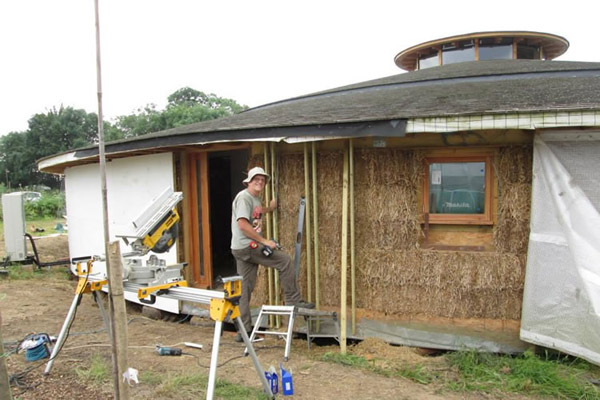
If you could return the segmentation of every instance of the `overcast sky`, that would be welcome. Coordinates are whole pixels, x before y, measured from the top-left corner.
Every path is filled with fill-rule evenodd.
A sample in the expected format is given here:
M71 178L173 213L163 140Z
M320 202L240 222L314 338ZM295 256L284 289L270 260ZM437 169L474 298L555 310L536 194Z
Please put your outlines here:
M102 53L103 105L105 120L130 113L151 102L163 108L168 95L184 86L230 98L250 107L348 84L403 73L393 62L394 56L404 49L429 40L470 32L497 30L522 30L546 32L564 36L571 44L570 49L558 60L599 61L597 12L591 9L593 2L578 0L563 2L528 0L495 2L467 1L408 1L351 0L253 1L151 0L99 0ZM61 105L97 112L94 0L3 0L0 5L0 135L13 131L25 131L31 116Z

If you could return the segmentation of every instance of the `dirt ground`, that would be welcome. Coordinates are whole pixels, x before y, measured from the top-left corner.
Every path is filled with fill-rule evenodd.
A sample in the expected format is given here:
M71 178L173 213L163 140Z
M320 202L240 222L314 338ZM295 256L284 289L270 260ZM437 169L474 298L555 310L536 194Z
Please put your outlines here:
M263 367L284 365L293 375L294 399L456 399L525 398L518 396L479 394L466 394L444 391L436 384L423 385L404 378L383 376L355 368L319 361L324 352L340 352L337 345L307 347L307 342L301 338L294 338L289 361L283 362L284 341L270 336L265 341L256 344L257 356ZM130 399L197 398L175 390L165 394L157 391L156 383L144 382L144 376L179 376L201 373L208 377L214 328L214 323L208 319L195 319L181 323L172 320L158 320L147 318L137 306L129 306L128 311L128 364L139 371L140 383L130 388ZM63 349L55 360L50 376L42 376L46 361L26 362L24 353L14 354L6 358L9 375L17 374L33 367L21 380L24 388L12 388L16 399L112 399L112 381L100 385L78 377L76 370L88 370L91 358L98 355L110 361L109 337L105 331L99 309L89 294L83 298ZM6 352L30 333L46 333L57 336L73 299L76 282L63 279L11 280L0 278L0 313L2 321L1 331ZM249 387L260 389L261 385L250 358L242 356L244 345L234 342L235 332L227 329L222 335L217 378ZM370 360L400 361L408 365L422 364L441 373L451 373L441 357L425 357L417 354L414 349L389 345L377 340L367 340L349 348L349 352L363 356ZM48 261L65 257L66 236L38 239ZM160 356L153 350L156 344L178 347L193 355L175 356ZM186 347L183 342L194 342L205 346L202 350Z

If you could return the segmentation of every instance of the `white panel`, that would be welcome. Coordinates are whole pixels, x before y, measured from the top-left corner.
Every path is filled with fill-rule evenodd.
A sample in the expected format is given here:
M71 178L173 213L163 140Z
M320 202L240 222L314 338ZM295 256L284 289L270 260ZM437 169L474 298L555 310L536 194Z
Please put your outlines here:
M15 261L20 261L25 260L27 253L25 234L25 219L23 199L23 195L20 191L13 193L2 195L3 218L5 246L6 257L10 260Z
M159 195L168 187L174 188L173 158L171 152L118 159L107 163L107 188L109 231L111 240L119 240L122 253L132 250L121 240L116 238L115 234L137 217L141 211L150 204L151 200ZM71 258L105 254L104 243L102 201L99 168L99 164L82 165L65 169L65 177L67 212L69 231L69 249ZM167 253L159 255L169 264L177 263L176 243ZM105 271L103 263L97 261L94 265L94 272Z

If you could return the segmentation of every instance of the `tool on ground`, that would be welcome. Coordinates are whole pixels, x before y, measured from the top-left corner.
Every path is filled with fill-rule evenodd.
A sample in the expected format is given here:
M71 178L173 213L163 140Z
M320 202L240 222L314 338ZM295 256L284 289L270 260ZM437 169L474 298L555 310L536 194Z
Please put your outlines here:
M157 345L156 344L155 350L159 355L164 356L181 356L182 354L182 349L174 347L168 347Z
M297 232L296 236L294 266L295 276L298 280L300 262L302 241L303 233L303 229L305 217L305 206L306 204L305 197L301 196L299 208Z
M36 334L30 335L23 340L20 344L18 350L25 350L25 355L26 361L35 361L49 357L50 353L48 349L48 344L51 343L51 338L47 334L43 333L41 334Z

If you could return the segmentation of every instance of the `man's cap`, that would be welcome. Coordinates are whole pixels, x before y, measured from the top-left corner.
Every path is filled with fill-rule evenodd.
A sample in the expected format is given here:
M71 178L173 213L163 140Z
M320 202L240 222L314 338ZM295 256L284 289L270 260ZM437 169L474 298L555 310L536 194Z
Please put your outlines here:
M267 182L270 178L270 176L260 167L255 167L251 169L250 169L248 173L248 177L242 181L246 185L257 175L261 175L265 176Z

